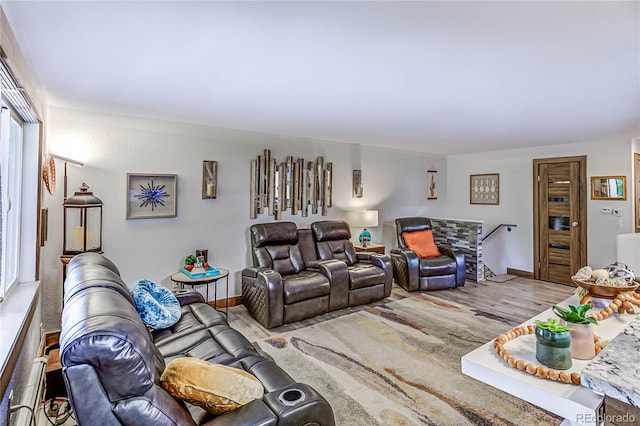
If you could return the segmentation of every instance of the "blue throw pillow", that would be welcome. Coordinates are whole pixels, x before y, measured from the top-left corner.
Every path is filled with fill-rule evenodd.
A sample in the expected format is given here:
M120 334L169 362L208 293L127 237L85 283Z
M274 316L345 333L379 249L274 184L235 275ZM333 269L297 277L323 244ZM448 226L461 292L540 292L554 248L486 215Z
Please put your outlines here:
M139 280L131 290L132 296L134 300L136 309L144 323L148 326L154 329L162 329L170 327L180 319L181 313L181 308L179 302L170 290L149 280Z

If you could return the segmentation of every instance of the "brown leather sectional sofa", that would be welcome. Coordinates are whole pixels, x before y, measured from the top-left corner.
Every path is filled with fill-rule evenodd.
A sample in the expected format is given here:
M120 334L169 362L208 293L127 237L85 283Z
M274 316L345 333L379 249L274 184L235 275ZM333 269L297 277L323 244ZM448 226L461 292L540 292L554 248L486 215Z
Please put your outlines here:
M242 286L243 304L254 318L267 329L298 321L331 311L383 299L391 294L392 270L390 257L374 253L356 253L350 241L350 227L345 221L321 221L313 223L309 228L298 228L294 222L275 222L252 225L250 229L253 266L242 270Z

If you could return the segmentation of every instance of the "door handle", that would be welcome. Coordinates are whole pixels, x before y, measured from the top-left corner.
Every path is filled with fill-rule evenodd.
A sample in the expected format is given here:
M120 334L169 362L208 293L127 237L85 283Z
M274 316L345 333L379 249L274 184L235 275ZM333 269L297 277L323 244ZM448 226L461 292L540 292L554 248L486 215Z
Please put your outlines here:
M571 226L573 227L577 227L578 226L578 222L574 222L576 221L572 222Z

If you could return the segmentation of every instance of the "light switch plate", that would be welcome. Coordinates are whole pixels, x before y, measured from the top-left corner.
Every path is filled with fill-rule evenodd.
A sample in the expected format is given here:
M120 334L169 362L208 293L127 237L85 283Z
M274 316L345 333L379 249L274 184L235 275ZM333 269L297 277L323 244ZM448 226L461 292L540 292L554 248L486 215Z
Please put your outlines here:
M602 208L601 209L601 213L604 214L612 214L612 208L610 207L604 207Z

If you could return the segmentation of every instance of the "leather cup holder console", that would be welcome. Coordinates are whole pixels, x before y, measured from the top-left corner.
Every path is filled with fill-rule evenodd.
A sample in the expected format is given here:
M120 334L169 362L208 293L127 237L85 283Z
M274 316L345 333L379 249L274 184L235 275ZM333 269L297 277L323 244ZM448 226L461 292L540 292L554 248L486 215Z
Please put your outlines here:
M300 402L303 402L305 399L305 394L302 390L296 389L289 389L279 394L278 398L281 403L286 406L293 406Z

